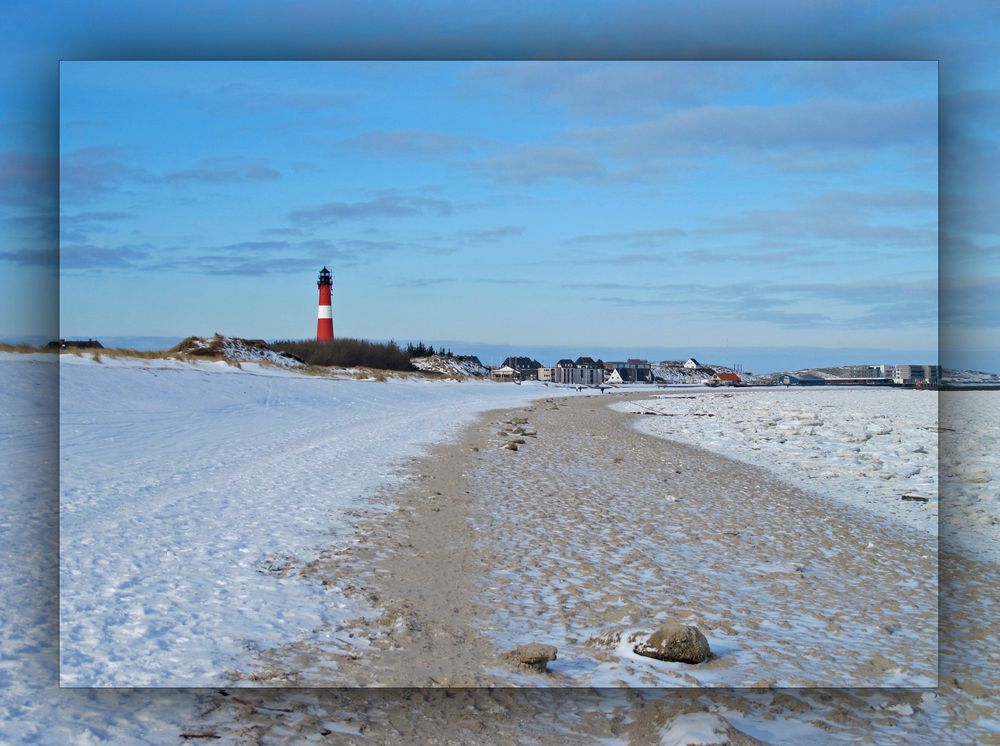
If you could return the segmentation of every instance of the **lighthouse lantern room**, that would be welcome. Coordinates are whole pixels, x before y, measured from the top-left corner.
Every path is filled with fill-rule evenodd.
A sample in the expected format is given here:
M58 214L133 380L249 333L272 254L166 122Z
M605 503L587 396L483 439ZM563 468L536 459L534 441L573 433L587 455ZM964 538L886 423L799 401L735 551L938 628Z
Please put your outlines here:
M331 296L332 284L332 273L324 266L320 272L317 284L319 291L319 296L317 322L317 341L326 341L334 339Z

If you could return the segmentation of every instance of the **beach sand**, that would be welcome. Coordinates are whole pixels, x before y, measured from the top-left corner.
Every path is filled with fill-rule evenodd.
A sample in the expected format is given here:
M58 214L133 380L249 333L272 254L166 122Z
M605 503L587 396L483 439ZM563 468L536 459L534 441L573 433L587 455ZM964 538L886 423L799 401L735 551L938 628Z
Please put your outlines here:
M690 447L639 433L629 425L636 416L609 410L609 396L543 400L522 409L488 413L454 441L413 462L404 488L382 498L396 506L359 528L364 541L324 553L300 570L303 576L331 585L350 577L355 596L375 612L344 630L362 646L336 653L308 640L261 653L263 663L254 680L294 686L617 686L676 687L935 686L937 669L937 556L934 542L918 532L904 531L793 488L756 468ZM714 656L703 664L664 663L633 654L632 645L668 619L696 626L709 638ZM500 651L534 642L555 645L559 652L547 675L523 673L497 662Z
M404 487L378 496L387 509L361 518L353 548L333 547L300 569L304 578L349 587L372 611L335 635L349 643L338 652L328 644L329 630L278 649L261 651L258 671L240 673L236 683L304 689L235 690L205 695L204 717L191 730L242 740L293 740L331 733L343 741L466 743L656 742L688 728L713 727L723 743L773 742L996 742L996 637L976 610L997 602L997 566L950 555L942 558L941 688L889 688L901 680L936 682L938 649L935 547L923 534L904 531L801 492L757 469L688 446L642 435L629 427L629 415L608 410L609 397L543 400L522 409L487 413L455 440L412 462ZM669 616L703 629L717 657L696 667L636 657L614 640L632 630L650 629ZM560 652L547 675L517 672L497 660L502 649L530 642L553 644ZM352 686L401 687L387 690L307 689ZM580 689L618 684L656 689Z

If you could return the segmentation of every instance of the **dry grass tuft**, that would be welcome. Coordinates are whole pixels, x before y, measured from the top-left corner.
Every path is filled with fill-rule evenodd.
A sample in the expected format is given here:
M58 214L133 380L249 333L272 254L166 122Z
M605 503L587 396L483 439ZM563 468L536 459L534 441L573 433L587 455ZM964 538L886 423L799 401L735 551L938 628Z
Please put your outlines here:
M57 351L52 349L47 349L41 346L35 346L24 344L14 344L0 343L0 352L29 353L36 353L40 352L53 353Z
M71 354L81 357L88 353L97 362L102 362L102 358L133 358L147 360L175 360L192 362L197 361L223 361L239 367L239 363L228 359L219 351L205 351L194 353L187 351L178 351L175 347L168 350L138 350L127 348L105 348L98 350L85 350L77 348L65 348L57 351L61 354ZM27 351L45 351L28 349Z
M126 348L105 348L95 353L95 356L99 355L105 357L122 358L159 359L171 356L167 351L143 351Z

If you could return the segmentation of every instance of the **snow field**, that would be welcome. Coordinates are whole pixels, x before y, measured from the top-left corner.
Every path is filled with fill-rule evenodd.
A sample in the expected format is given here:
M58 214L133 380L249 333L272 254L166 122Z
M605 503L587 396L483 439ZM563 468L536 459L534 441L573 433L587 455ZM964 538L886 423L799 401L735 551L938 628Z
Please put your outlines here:
M536 397L555 393L545 387L398 380L381 383L335 380L244 363L241 370L221 362L189 363L112 358L98 364L91 357L60 357L60 600L61 684L79 686L215 686L231 682L227 672L241 670L258 648L272 647L362 613L333 587L300 581L292 569L324 547L352 541L351 517L377 508L364 499L389 480L405 459L450 436L482 409L520 405Z
M213 743L245 743L251 736L263 742L308 741L327 728L350 742L360 723L367 724L369 737L399 738L399 730L386 723L428 726L423 735L441 736L429 729L434 722L448 722L447 736L466 723L469 733L524 734L524 728L544 721L531 732L597 743L656 742L656 730L642 729L645 717L667 732L677 716L681 726L692 728L700 723L671 712L699 707L717 713L744 732L772 744L894 742L937 744L991 742L999 730L995 703L996 635L985 628L995 618L996 566L955 569L943 577L942 689L922 692L887 690L712 691L696 695L679 690L498 690L487 697L472 689L426 701L423 708L390 692L338 690L244 690L240 697L265 705L253 710L229 697L197 692L58 689L57 579L58 575L57 451L58 413L55 392L59 374L56 355L0 354L0 489L5 510L0 519L0 560L5 566L0 602L0 744L177 744L181 732L215 732L222 737ZM995 475L983 483L971 472L994 459L997 417L993 392L942 393L942 426L964 425L942 435L942 484L949 480L950 438L963 449L956 458L970 480L964 487L976 501L996 485ZM947 499L942 503L942 535L960 535L967 530L957 515L953 524ZM241 374L229 367L210 372ZM962 690L951 684L953 675L961 682ZM961 407L948 407L953 397Z
M0 523L0 561L5 569L0 587L0 651L0 744L24 744L175 743L183 723L197 718L198 698L169 692L82 691L58 688L58 560L57 463L58 403L56 398L58 370L57 355L0 353L0 490L5 508Z

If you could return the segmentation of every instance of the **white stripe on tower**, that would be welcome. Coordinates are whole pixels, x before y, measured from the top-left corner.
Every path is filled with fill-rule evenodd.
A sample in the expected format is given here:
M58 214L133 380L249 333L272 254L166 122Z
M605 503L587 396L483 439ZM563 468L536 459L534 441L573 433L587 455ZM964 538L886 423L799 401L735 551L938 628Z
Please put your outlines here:
M332 306L318 306L318 319L332 319Z

